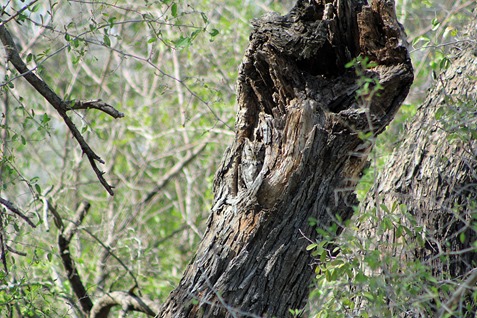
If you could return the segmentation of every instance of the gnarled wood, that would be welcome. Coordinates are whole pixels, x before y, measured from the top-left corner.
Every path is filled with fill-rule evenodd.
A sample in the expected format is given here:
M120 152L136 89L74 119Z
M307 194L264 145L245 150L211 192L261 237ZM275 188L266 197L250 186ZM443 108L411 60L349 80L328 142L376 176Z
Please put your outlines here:
M353 190L372 144L359 139L358 132L372 131L378 135L390 121L407 94L413 78L412 68L405 46L403 33L394 15L393 1L373 1L370 6L361 1L299 1L288 15L269 14L253 22L254 28L239 74L238 85L238 111L235 140L227 151L215 179L215 200L204 237L180 284L171 294L162 309L161 317L236 317L241 316L286 317L289 309L304 308L313 271L305 237L316 238L315 230L309 225L309 218L316 218L322 229L350 217L356 200ZM357 78L354 70L345 68L345 64L358 55L369 56L378 66L365 71L365 75L376 79L383 88L380 95L366 96L364 105L356 99Z

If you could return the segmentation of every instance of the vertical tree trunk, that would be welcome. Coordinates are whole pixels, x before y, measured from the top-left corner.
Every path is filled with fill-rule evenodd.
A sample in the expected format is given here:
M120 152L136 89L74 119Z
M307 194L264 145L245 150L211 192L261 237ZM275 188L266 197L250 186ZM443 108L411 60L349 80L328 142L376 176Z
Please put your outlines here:
M464 294L476 286L477 276L474 269L477 265L477 255L474 244L477 238L475 223L477 212L477 129L476 112L477 88L476 84L477 68L477 46L474 42L461 43L452 53L450 68L438 77L434 87L430 90L428 96L407 128L404 140L399 148L395 151L380 175L362 206L362 211L370 211L376 207L381 217L387 213L382 208L382 204L388 207L398 204L404 204L416 223L412 224L407 215L401 215L403 223L410 225L416 232L414 237L402 236L394 231L388 233L389 242L398 242L404 240L405 244L393 244L390 252L403 258L403 265L408 261L419 260L430 268L434 277L438 279L442 302L448 309L441 307L441 315L444 311L461 310L457 316L461 317L476 311L476 304L467 303L471 308L464 309ZM469 286L463 288L456 297L451 296L453 292L467 278ZM430 310L429 316L436 316L437 305L434 301L427 305ZM469 38L476 39L475 25ZM451 289L450 294L444 291L444 286Z
M289 14L282 16L271 13L253 22L254 28L239 74L238 85L238 111L235 140L226 152L214 181L215 200L207 226L207 230L195 256L187 268L179 285L171 294L163 306L160 317L237 317L241 316L286 317L290 309L304 308L313 272L312 259L306 249L308 237L314 239L318 236L309 223L310 218L317 219L319 227L326 228L350 217L356 200L353 191L372 144L357 137L359 132L380 133L390 121L408 92L413 76L402 30L395 17L393 1L373 1L369 6L363 1L332 0L299 1ZM355 70L345 68L345 64L359 55L367 56L377 64L362 74L382 86L381 93L357 98L356 93L360 88Z

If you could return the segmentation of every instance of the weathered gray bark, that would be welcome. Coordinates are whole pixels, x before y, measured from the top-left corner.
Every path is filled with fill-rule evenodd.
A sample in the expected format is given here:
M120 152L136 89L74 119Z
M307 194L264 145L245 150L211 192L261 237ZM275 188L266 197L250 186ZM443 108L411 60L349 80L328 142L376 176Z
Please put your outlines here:
M253 22L254 28L239 74L238 85L238 111L235 140L227 151L215 179L215 201L204 237L180 284L171 294L161 309L161 317L237 317L241 316L286 317L290 309L303 308L306 302L313 272L311 255L304 249L308 244L307 238L318 238L314 228L309 225L309 218L316 218L323 229L351 216L356 199L353 191L372 144L358 138L358 132L372 131L377 135L389 123L408 92L413 76L402 30L395 17L393 1L374 1L369 6L363 1L300 1L288 15L269 14ZM356 97L357 86L356 72L343 66L357 55L367 56L379 65L366 71L365 75L376 79L383 87L380 95L364 96L367 103L361 104Z
M389 208L396 204L404 204L417 223L413 225L405 214L401 215L403 223L418 231L416 237L402 236L393 230L385 234L389 244L377 244L382 247L387 246L389 252L400 257L404 268L406 261L420 260L430 268L434 276L439 282L436 286L449 286L458 290L456 294L441 292L441 301L449 308L441 307L440 315L447 311L458 310L454 314L460 317L467 315L473 317L477 308L475 303L470 302L471 310L464 310L465 296L470 291L475 290L477 259L477 255L474 243L477 238L475 223L477 212L477 105L477 88L476 84L477 68L477 46L473 40L461 44L449 55L452 59L450 68L438 77L434 87L430 90L428 96L407 128L403 142L395 151L376 181L374 186L360 209L365 212L377 207L378 217L382 217L387 213L380 207L382 203ZM437 302L432 301L427 306L429 316L437 316ZM364 230L369 229L369 223L360 228ZM475 28L469 39L475 39ZM461 284L467 280L467 287Z

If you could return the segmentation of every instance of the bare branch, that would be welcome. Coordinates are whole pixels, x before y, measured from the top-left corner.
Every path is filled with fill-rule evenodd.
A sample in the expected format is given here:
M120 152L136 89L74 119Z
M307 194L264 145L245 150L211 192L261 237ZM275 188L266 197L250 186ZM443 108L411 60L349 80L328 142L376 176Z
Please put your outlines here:
M82 310L87 316L93 307L93 303L87 292L85 287L82 281L70 252L69 247L72 238L76 232L78 226L82 221L90 208L90 204L87 202L83 202L78 209L72 223L65 230L61 231L58 237L58 243L60 255L69 281L73 290L79 301Z
M0 259L3 265L5 273L8 274L8 267L6 261L6 255L4 238L3 233L3 228L2 226L2 230L0 233ZM1 221L1 217L0 219Z
M157 183L156 187L151 191L141 203L141 204L145 204L149 202L154 196L158 194L161 189L176 175L187 165L195 158L206 148L207 142L205 142L188 155L183 159L175 164Z
M4 46L7 56L8 61L10 61L17 70L55 109L62 118L79 144L83 152L87 156L90 163L100 182L110 195L114 195L112 188L103 177L104 172L100 171L96 164L96 160L104 165L104 162L91 148L86 142L81 134L73 122L67 114L69 108L67 103L60 98L44 81L37 76L29 69L21 58L10 34L6 28L4 23L0 23L0 39Z
M86 229L83 229L84 233L85 232L95 239L108 253L110 255L117 260L120 264L128 273L131 276L135 283L135 286L139 286L139 284L136 277L129 267L114 253L112 248L104 243L95 235L90 231Z
M4 199L0 197L0 204L4 205L6 208L23 219L28 223L31 227L36 228L36 225L25 215L9 201Z
M106 294L99 299L91 310L90 318L107 318L112 307L116 306L120 306L124 309L141 312L149 316L157 316L159 312L159 306L150 300L148 299L141 298L132 293L126 292L117 291Z
M96 109L104 112L112 117L116 119L124 117L124 113L120 112L117 110L112 106L104 102L100 99L96 99L98 100L81 101L77 101L67 102L67 104L72 104L68 110L91 109Z
M17 250L16 250L10 246L5 244L6 249L10 252L21 256L27 256L27 254L23 252L21 252Z
M84 218L88 212L90 207L91 206L89 202L82 202L78 208L76 213L72 221L66 228L63 232L63 234L68 241L69 242L70 242L72 238L76 233L78 229L78 226L82 224Z
M453 313L452 307L453 309L466 293L474 289L477 282L477 269L473 269L468 277L459 287L453 294L449 300L444 304L442 304L442 307L439 313L439 317L447 316L448 313Z

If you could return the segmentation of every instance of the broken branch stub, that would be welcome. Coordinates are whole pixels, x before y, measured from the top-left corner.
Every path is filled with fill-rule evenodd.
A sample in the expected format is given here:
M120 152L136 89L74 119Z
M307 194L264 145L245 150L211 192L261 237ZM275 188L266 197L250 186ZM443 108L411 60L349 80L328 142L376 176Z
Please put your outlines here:
M299 1L288 15L268 14L253 22L254 29L240 69L238 81L238 110L235 140L226 152L214 182L215 200L204 237L179 286L173 291L163 307L162 317L230 317L250 313L263 317L286 317L289 309L303 308L313 273L311 254L305 250L309 242L304 238L321 239L309 222L312 217L323 230L335 225L340 233L344 221L351 216L356 200L353 192L373 142L359 138L360 132L377 134L383 131L406 96L413 79L412 67L405 44L404 32L395 18L393 1L373 1L369 6L362 1ZM358 56L369 64L361 73L344 66ZM368 90L364 90L360 83L367 85Z

